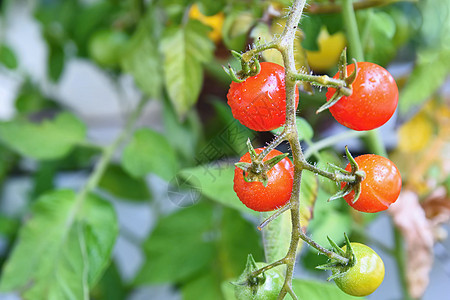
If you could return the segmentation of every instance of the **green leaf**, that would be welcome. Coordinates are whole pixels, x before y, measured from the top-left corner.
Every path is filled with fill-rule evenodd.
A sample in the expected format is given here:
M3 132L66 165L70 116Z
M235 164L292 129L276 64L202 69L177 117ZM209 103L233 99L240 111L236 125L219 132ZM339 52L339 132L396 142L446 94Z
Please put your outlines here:
M296 122L299 138L300 142L302 140L310 141L312 138L314 134L314 132L311 126L304 118L298 117L297 118Z
M178 118L167 97L164 101L164 112L163 110L164 127L166 135L171 137L169 142L180 156L179 160L181 167L186 166L192 166L195 162L196 149L199 142L202 129L202 125L200 121L197 113L194 109L187 113L185 120L181 121Z
M62 45L51 44L50 46L49 44L48 65L47 63L48 69L48 75L50 79L54 82L57 82L61 75L64 69L65 61L65 57L64 46Z
M153 18L148 17L141 21L138 28L132 37L124 53L121 64L124 71L130 73L133 77L138 87L146 94L151 97L158 97L160 93L163 81L161 72L160 57L157 46L158 41L153 31L151 30L154 25Z
M244 50L248 33L255 23L256 20L252 13L247 11L234 11L226 15L223 25L222 31L223 37L223 41L227 48L231 50L241 51Z
M199 5L200 10L204 15L209 16L214 15L218 13L224 9L226 2L225 0L217 0L213 1L207 0L200 0L198 5Z
M290 213L287 211L277 218L269 223L262 229L265 258L267 263L271 263L285 257L290 245L291 235L291 220ZM273 212L261 213L262 218L267 219Z
M125 147L122 158L122 163L125 170L133 176L140 177L152 172L164 179L168 181L174 178L178 165L175 152L168 142L166 137L161 134L149 129L139 129L134 134L132 139L129 144Z
M397 51L396 45L392 42L396 29L396 25L392 17L384 11L365 10L367 11L360 11L357 16L361 28L367 28L367 30L361 31L366 34L361 37L364 50L365 60L381 65L387 65L394 57Z
M351 231L351 218L346 214L339 210L340 202L339 200L327 202L327 199L331 196L320 189L318 195L314 210L314 216L308 228L317 243L324 246L328 245L328 241L327 236L333 239L337 244L341 244L344 240L343 232L350 233Z
M222 293L221 295L220 285L218 285L219 279L216 273L209 272L201 274L197 277L190 281L182 287L181 291L183 300L201 300L222 299Z
M401 115L407 115L415 106L419 106L431 97L443 83L450 74L450 49L445 47L440 48L436 48L420 50L418 54L418 59L409 79L408 80L406 86L401 91L399 101L399 110Z
M81 121L74 116L68 113L61 113L51 120L45 120L38 124L29 122L24 120L16 120L8 122L0 123L0 141L10 148L22 155L40 160L60 158L68 154L71 149L78 143L82 142L85 138L86 134L86 127Z
M292 286L295 293L299 299L309 299L332 300L338 300L359 299L363 299L365 298L351 296L345 293L338 288L335 284L329 283L324 283L317 281L297 279L293 279Z
M92 289L90 294L91 298L89 299L104 300L121 300L126 299L127 295L126 287L125 287L118 269L113 261L107 269L102 277L95 287Z
M178 26L172 26L166 29L163 35L161 42L160 49L164 56L164 60L163 64L165 85L171 101L179 118L183 119L192 106L196 103L203 81L203 75L202 64L211 61L214 45L208 37L209 27L196 20L190 20L187 24L182 27Z
M4 65L6 67L10 69L16 69L18 65L17 57L11 48L4 44L0 44L0 63Z
M318 180L316 175L310 172L302 172L302 178L300 190L300 214L301 226L306 229L308 227L309 221L312 217L312 212L314 208L318 193Z
M167 282L179 282L183 280L206 267L215 255L216 250L213 239L213 210L210 205L200 204L178 211L171 215L161 218L153 231L149 237L144 243L144 252L147 259L140 271L135 280L136 284L141 284Z
M249 253L258 261L262 261L263 253L259 242L260 238L253 224L243 218L239 212L226 208L217 212L220 233L218 231L216 242L216 257L210 264L209 269L204 270L201 276L193 276L192 280L185 283L182 288L183 299L187 300L191 299L196 300L222 299L220 286L223 280L230 280L237 277L241 274Z
M120 198L132 200L143 201L141 200L147 201L151 199L151 195L149 191L148 187L144 179L131 177L128 173L124 171L120 165L114 164L110 164L107 168L104 174L99 183L99 187L104 189L109 192L113 195Z
M253 256L256 261L263 261L263 253L260 240L260 234L257 230L255 225L242 217L240 212L228 208L224 208L222 214L220 226L220 239L218 239L217 257L221 260L222 274L223 279L235 278L242 273L242 270L249 254Z
M224 165L220 166L208 165L204 165L195 168L185 169L179 172L179 175L188 180L204 195L210 199L228 207L244 212L252 214L256 213L244 205L239 199L233 189L233 182L235 166L233 165Z
M314 15L307 15L301 19L301 28L303 32L305 37L302 41L302 47L307 50L314 51L318 51L319 47L317 42L317 38L320 32L322 24L321 18L317 15L313 14Z
M1 214L0 215L0 236L5 237L13 237L17 231L20 225L18 220L11 218L8 216Z
M116 216L112 206L107 202L93 195L87 195L83 204L80 208L76 194L70 190L61 190L49 193L38 199L32 210L32 216L20 230L18 241L4 268L0 284L0 291L23 291L23 299L41 300L80 299L87 299L88 291L96 282L107 266L118 231Z

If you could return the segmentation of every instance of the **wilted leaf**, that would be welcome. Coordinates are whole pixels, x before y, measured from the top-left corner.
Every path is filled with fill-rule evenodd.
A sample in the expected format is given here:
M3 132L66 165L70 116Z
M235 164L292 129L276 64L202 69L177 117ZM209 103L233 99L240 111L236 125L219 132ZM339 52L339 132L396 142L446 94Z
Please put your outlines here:
M429 283L429 276L433 261L433 233L431 225L427 218L423 209L420 205L417 194L408 190L403 190L395 203L391 205L388 211L393 218L394 224L401 232L405 240L406 244L407 257L406 262L406 271L409 292L413 298L421 298Z

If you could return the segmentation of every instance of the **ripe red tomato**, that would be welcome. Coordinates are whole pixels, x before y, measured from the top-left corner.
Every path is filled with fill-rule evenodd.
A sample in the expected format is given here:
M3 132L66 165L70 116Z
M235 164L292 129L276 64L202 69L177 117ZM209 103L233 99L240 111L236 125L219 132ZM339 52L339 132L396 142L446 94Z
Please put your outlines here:
M268 62L262 62L260 73L255 76L249 77L245 81L240 83L234 82L231 83L229 91L227 95L228 103L232 110L233 116L245 126L256 131L269 131L277 128L281 126L285 123L286 115L286 104L284 67L274 63ZM296 88L296 109L298 105L298 91Z
M374 250L364 244L356 243L351 243L356 259L356 263L342 276L334 279L337 286L343 291L348 294L359 297L366 296L374 292L380 285L384 279L385 269L383 261ZM346 245L341 249L346 250Z
M237 167L235 168L234 181L234 190L241 202L249 208L253 210L262 212L274 210L281 207L289 201L291 195L294 175L294 167L290 159L286 157L278 163L271 169L267 172L268 178L268 183L266 187L260 181L250 182L246 182L243 177L243 170ZM265 161L283 153L277 150L273 150L262 160ZM243 156L241 157L240 162L251 162L250 154L248 152ZM263 151L264 148L254 149L258 154Z
M334 105L330 109L331 115L341 124L356 131L371 130L379 127L386 123L392 116L396 109L398 101L398 89L395 81L390 73L382 67L369 62L358 62L357 76L355 80L352 84L353 92L351 96L344 96ZM329 88L326 96L328 101L335 92L335 88ZM355 68L353 64L347 66L347 73L351 74ZM333 78L339 78L339 72Z
M354 191L344 197L347 203L355 209L359 211L372 213L386 210L390 205L396 201L401 191L402 181L399 171L393 162L384 157L372 154L366 154L355 158L360 170L364 171L366 175L365 179L361 183L361 193L359 199L354 203L352 203L354 196ZM351 167L349 163L346 168L347 171L351 171ZM342 188L347 184L344 182L341 185Z

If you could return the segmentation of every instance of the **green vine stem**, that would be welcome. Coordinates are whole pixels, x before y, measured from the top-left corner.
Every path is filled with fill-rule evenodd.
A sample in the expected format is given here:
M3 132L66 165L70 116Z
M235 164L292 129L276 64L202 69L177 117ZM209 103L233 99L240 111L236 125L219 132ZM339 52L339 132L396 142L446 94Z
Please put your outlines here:
M343 14L344 20L350 20L345 23L347 30L348 38L350 48L356 56L354 57L359 61L364 61L364 55L361 40L358 31L355 15L354 8L351 4L351 0L344 0ZM395 240L394 251L394 256L396 260L398 271L400 281L402 285L404 299L412 299L409 292L406 277L404 256L406 255L402 243L403 239L398 229L393 227ZM371 152L375 154L387 157L387 151L379 135L377 130L371 130L364 136L362 138Z
M349 50L350 56L354 58L358 61L364 61L364 54L359 32L352 0L343 0L342 8L342 12L345 26L347 34L347 38L349 43ZM387 153L384 145L376 129L368 132L363 138L363 140L371 151L372 153L386 157L387 157Z
M148 98L142 97L135 109L130 115L124 128L120 135L107 147L103 148L103 152L99 160L96 164L93 171L90 175L86 183L81 190L77 195L75 202L75 208L72 214L68 219L68 224L72 224L77 214L80 210L88 194L94 190L98 186L99 182L112 158L115 152L120 145L126 137L130 135L136 121L140 115L145 105L148 101Z
M320 170L311 165L305 160L298 137L296 121L295 93L297 81L302 80L320 80L324 81L324 77L304 75L308 77L308 79L297 73L295 66L294 53L293 47L295 35L306 1L307 0L295 0L290 10L286 24L282 34L267 45L262 45L248 51L242 55L242 60L248 62L258 53L267 49L274 48L278 49L281 53L283 58L285 68L286 104L286 118L285 127L281 135L274 140L267 148L267 152L286 139L289 143L292 150L294 165L294 182L289 207L284 207L290 209L292 226L291 239L288 251L285 257L266 266L254 272L253 275L256 276L270 269L280 265L286 265L285 282L277 299L283 299L289 293L293 299L298 299L292 289L292 281L298 246L301 239L314 248L328 257L337 260L343 264L347 264L349 260L342 256L319 245L309 237L301 230L300 219L300 188L302 176L302 172L304 169L312 171L323 176L336 178L336 174ZM332 83L341 87L343 82L337 81ZM280 214L275 212L274 218Z
M348 88L345 86L347 85L345 81L344 80L336 79L330 77L326 75L322 75L320 76L301 73L294 73L296 74L291 74L291 80L300 81L306 81L314 85L322 87L328 87L341 88L341 92L345 95L347 96L351 95L352 91Z

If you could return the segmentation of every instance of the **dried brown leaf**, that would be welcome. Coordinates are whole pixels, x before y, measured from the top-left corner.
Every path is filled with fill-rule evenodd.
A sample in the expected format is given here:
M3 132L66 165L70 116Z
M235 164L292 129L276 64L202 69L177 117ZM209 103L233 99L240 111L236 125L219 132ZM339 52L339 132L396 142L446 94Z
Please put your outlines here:
M413 298L420 298L423 294L429 282L429 275L433 261L433 234L432 225L427 218L424 210L420 204L419 199L417 194L408 190L404 190L400 195L398 200L388 210L392 217L395 225L402 233L406 244L407 259L406 272L409 292Z

